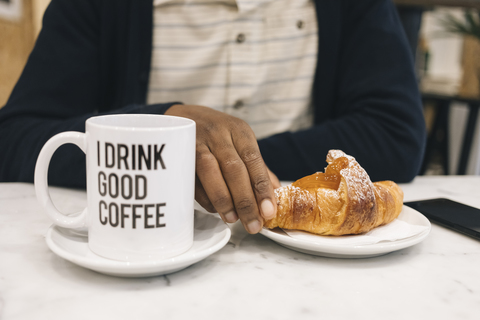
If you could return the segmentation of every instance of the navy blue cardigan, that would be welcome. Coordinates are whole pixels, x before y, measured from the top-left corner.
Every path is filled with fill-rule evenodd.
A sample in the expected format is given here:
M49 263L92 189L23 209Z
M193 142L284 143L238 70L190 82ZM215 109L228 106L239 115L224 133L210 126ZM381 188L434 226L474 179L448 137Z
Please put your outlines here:
M268 166L283 180L293 180L323 169L326 165L325 159L328 149L341 149L356 158L374 180L390 179L399 182L408 182L418 173L425 144L425 129L420 100L413 69L413 61L395 9L390 0L315 0L319 33L318 61L313 88L314 126L308 130L282 133L258 141L263 156ZM97 114L120 113L164 113L173 103L146 105L152 42L152 0L53 0L46 11L41 32L24 70L7 103L0 111L0 181L32 181L36 158L43 144L56 133L73 130L84 131L85 119ZM81 151L73 145L61 147L54 156L50 165L49 180L51 184L73 187L85 187L85 159Z

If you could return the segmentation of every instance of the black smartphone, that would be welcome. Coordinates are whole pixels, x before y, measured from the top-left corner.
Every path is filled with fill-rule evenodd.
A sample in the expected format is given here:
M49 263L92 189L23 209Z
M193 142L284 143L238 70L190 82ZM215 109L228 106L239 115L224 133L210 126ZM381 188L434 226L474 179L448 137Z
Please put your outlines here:
M474 238L480 240L480 209L444 198L407 202L404 204L420 212L433 222Z

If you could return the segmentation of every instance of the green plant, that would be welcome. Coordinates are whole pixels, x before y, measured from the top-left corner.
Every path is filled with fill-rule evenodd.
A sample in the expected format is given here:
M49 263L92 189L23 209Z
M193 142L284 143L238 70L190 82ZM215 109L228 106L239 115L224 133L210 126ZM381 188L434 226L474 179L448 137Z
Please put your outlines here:
M443 20L444 27L447 32L454 33L476 37L478 39L480 39L480 10L468 9L464 13L464 19L460 19L450 14L446 16Z

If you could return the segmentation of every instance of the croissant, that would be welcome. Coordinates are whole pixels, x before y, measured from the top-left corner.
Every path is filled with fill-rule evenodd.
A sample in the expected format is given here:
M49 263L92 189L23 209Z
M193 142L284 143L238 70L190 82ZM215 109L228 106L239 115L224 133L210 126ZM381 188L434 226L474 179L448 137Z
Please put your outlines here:
M301 179L288 186L277 188L275 192L277 199L277 215L273 219L265 221L264 226L271 229L277 227L288 229L301 230L320 235L341 235L365 233L376 227L389 223L398 217L403 205L403 192L397 184L391 181L383 181L372 183L367 173L354 158L339 150L330 150L327 156L327 166L324 173L319 172Z

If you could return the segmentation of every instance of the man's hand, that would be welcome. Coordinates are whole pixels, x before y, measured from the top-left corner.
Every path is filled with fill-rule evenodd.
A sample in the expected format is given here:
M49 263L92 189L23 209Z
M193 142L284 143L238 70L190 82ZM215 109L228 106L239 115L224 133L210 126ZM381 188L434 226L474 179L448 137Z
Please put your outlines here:
M166 115L180 116L194 120L196 124L196 174L195 197L199 204L209 211L219 213L224 221L232 223L240 219L246 230L253 234L259 232L263 225L263 219L272 219L276 214L276 202L273 190L280 185L275 175L269 171L263 160L254 134L250 127L242 120L207 107L183 105L174 105L167 110Z

